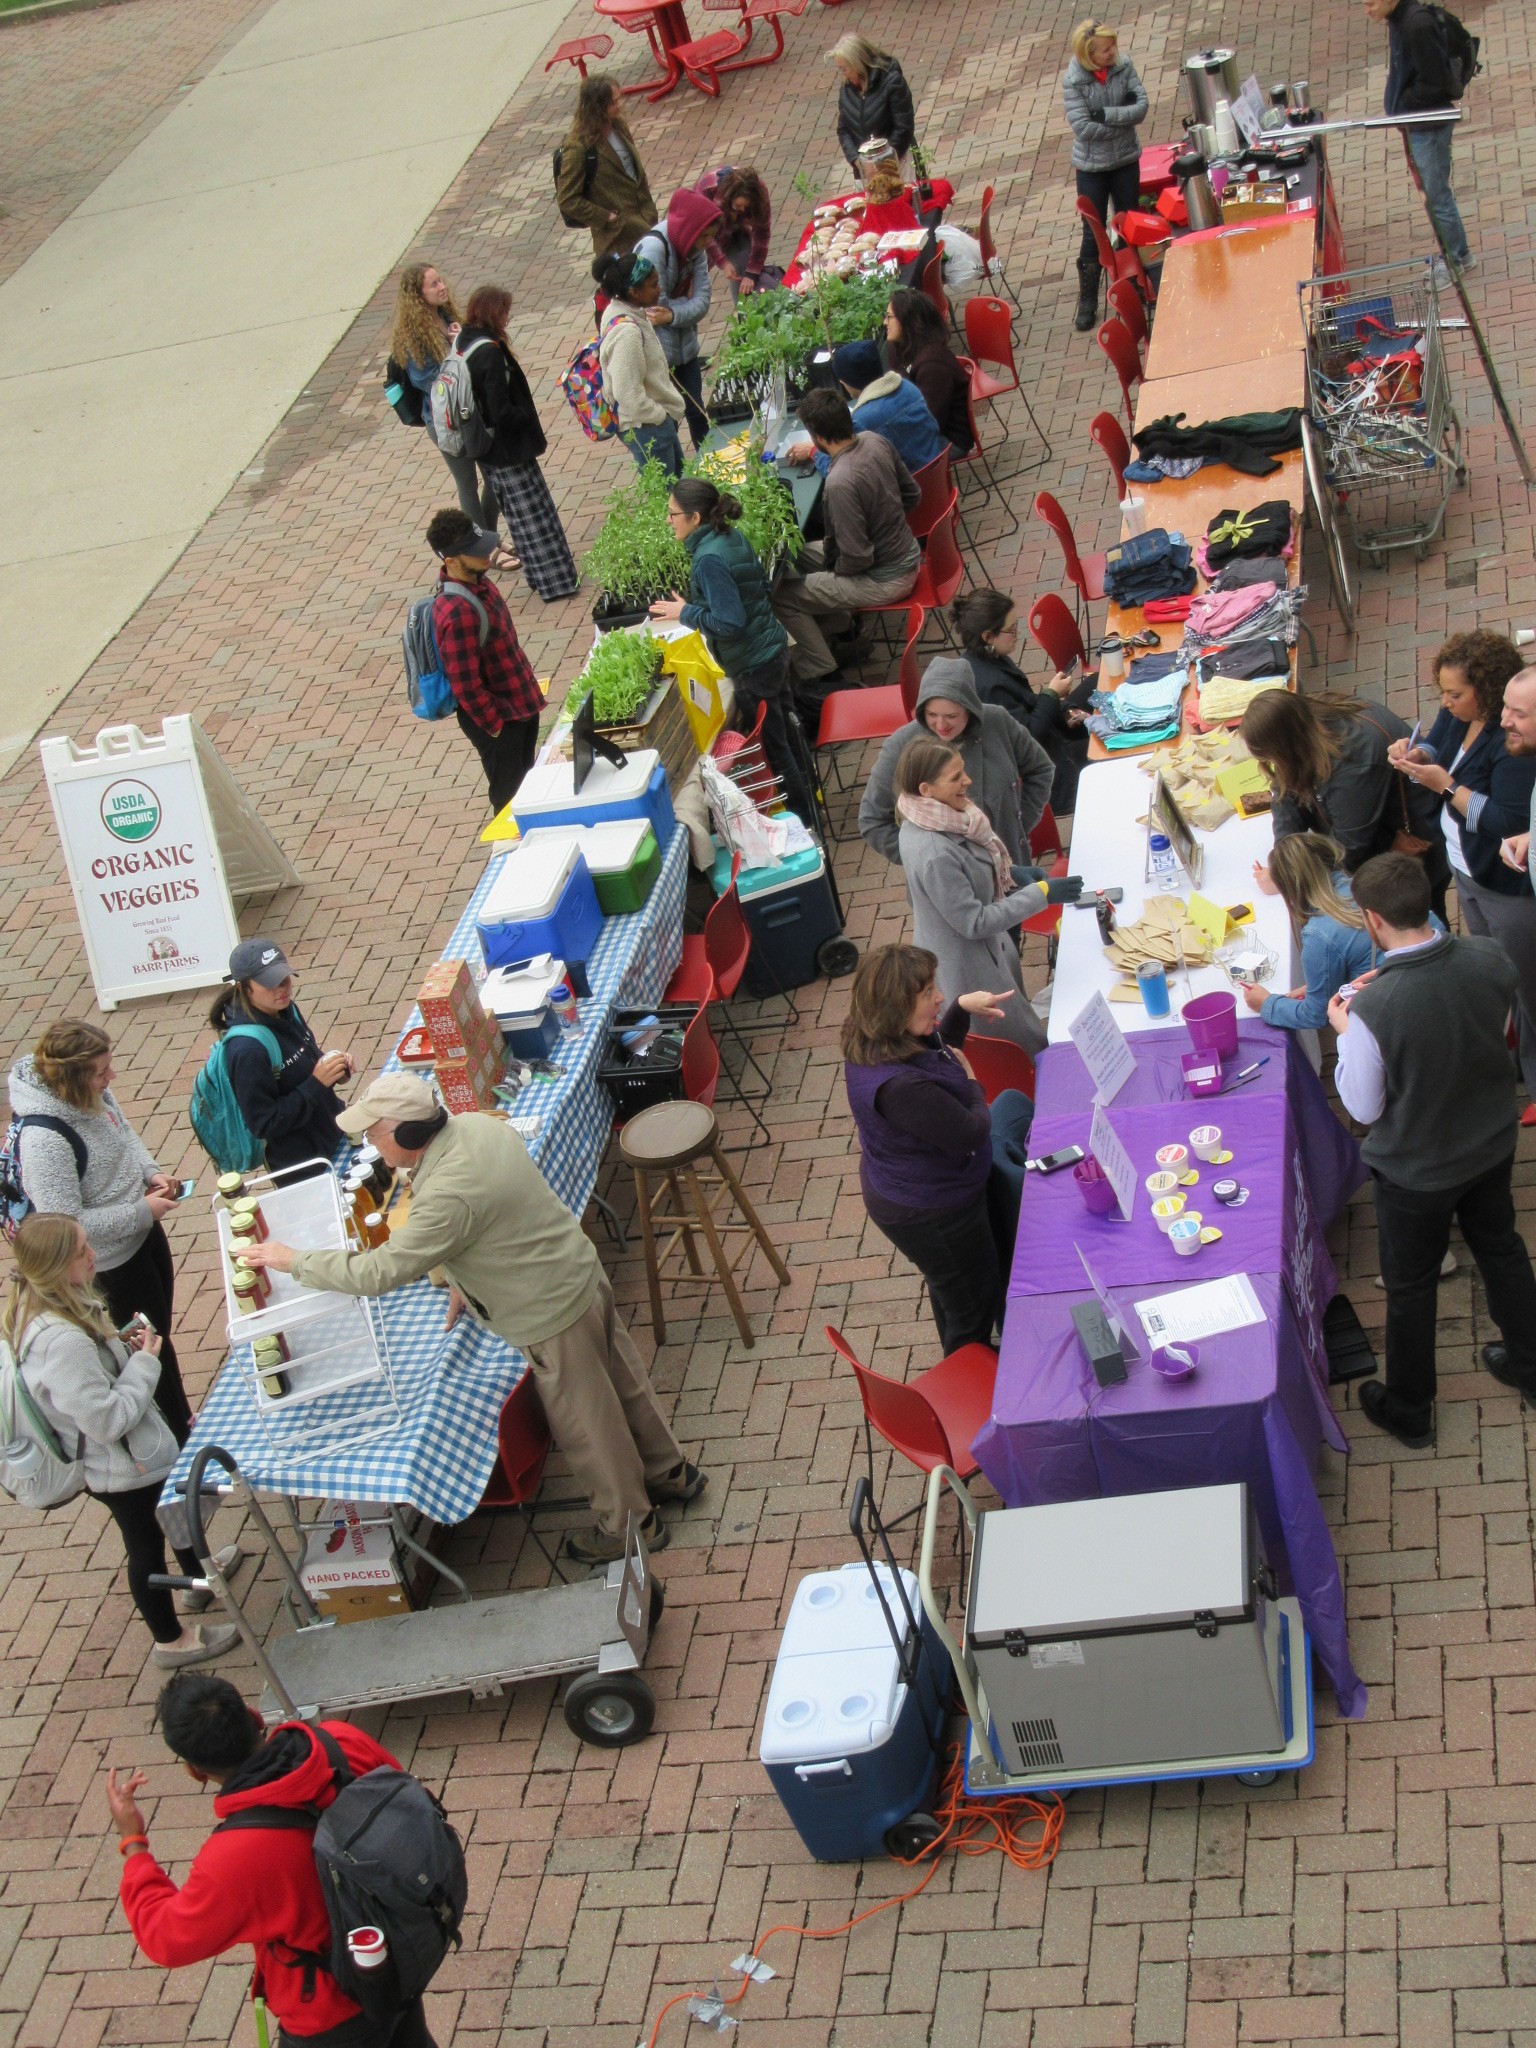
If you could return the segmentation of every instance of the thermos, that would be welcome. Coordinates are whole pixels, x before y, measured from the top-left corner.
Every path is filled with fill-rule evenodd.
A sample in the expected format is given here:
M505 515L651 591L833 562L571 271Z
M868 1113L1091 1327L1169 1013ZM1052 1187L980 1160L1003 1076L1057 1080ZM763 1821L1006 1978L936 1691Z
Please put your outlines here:
M1178 180L1188 213L1189 226L1193 230L1202 230L1221 225L1221 216L1207 172L1205 160L1197 154L1190 153L1174 159L1172 170Z

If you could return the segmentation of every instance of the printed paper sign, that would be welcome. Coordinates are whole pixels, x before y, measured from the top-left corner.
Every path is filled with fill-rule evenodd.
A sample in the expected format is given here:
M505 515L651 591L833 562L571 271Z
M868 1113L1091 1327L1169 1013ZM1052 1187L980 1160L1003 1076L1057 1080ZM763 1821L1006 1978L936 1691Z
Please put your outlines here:
M1123 1218L1127 1221L1131 1219L1138 1183L1137 1169L1114 1130L1102 1105L1095 1104L1090 1130L1089 1150L1114 1189Z
M1112 1100L1136 1068L1135 1057L1102 992L1095 992L1083 1010L1068 1024L1068 1033L1095 1084L1097 1102L1102 1105Z

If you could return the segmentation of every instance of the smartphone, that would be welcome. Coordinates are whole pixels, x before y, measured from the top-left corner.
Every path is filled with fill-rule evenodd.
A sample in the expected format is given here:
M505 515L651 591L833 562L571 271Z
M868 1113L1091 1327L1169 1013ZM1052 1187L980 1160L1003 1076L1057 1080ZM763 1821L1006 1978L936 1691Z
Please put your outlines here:
M123 1342L131 1346L135 1338L142 1334L146 1337L154 1337L157 1333L153 1324L144 1312L138 1312L117 1332Z
M1120 904L1124 897L1124 887L1111 887L1102 890L1086 891L1075 901L1073 907L1079 909L1093 909L1100 900L1113 904Z
M174 1199L179 1202L189 1198L196 1192L196 1179L183 1179L179 1184Z
M1085 1157L1081 1146L1070 1146L1046 1155L1024 1161L1026 1170L1033 1170L1048 1175L1080 1162Z

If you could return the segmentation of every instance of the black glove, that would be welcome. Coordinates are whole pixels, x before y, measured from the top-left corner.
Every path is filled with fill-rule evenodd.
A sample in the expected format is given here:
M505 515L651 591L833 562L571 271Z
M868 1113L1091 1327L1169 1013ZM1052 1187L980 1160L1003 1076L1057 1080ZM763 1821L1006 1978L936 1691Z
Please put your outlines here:
M1083 892L1083 881L1081 876L1068 876L1051 879L1045 883L1047 903L1051 905L1075 903Z
M1090 108L1089 113L1089 119L1099 125L1106 125L1106 114L1102 108Z
M1011 877L1016 888L1044 882L1047 878L1047 871L1042 867L1026 864L1011 864Z

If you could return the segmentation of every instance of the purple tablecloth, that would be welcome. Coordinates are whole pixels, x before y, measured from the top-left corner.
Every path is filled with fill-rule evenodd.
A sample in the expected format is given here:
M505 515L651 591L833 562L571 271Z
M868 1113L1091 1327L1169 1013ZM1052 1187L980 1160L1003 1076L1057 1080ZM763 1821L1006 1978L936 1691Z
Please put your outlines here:
M1363 1714L1366 1695L1350 1661L1339 1568L1311 1474L1321 1439L1345 1447L1327 1399L1321 1316L1336 1286L1322 1231L1364 1178L1357 1147L1329 1110L1322 1089L1291 1035L1245 1025L1242 1064L1269 1050L1272 1061L1254 1081L1225 1098L1184 1098L1177 1079L1182 1030L1134 1040L1139 1066L1107 1113L1142 1178L1155 1169L1155 1150L1209 1121L1220 1125L1235 1158L1221 1169L1203 1166L1188 1199L1225 1234L1193 1259L1180 1259L1157 1228L1143 1187L1129 1225L1089 1214L1068 1172L1026 1184L991 1419L973 1447L984 1471L1010 1506L1241 1480L1251 1488L1270 1558L1287 1587L1294 1587L1319 1656L1347 1717ZM1120 1386L1099 1390L1075 1336L1070 1307L1088 1294L1074 1246L1080 1246L1139 1338L1134 1298L1245 1271L1266 1311L1267 1323L1201 1341L1200 1369L1186 1382L1167 1383L1142 1363ZM1041 1152L1087 1139L1092 1088L1074 1048L1054 1045L1039 1057L1033 1145ZM1242 1208L1224 1211L1210 1196L1210 1183L1227 1174L1251 1189Z

